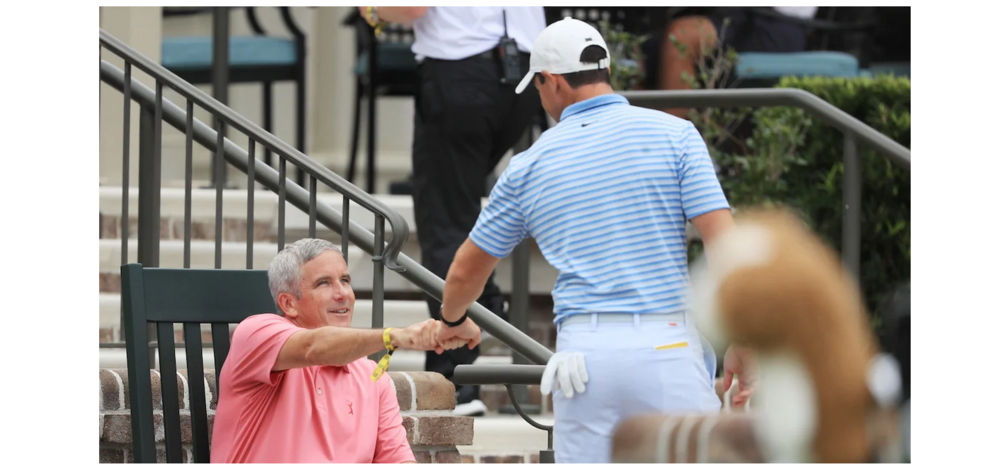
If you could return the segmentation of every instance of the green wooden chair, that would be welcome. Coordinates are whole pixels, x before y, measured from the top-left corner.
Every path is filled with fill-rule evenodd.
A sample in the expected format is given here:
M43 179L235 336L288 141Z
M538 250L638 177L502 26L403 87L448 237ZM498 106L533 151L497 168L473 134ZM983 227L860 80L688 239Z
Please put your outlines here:
M217 387L221 386L221 368L229 351L230 341L230 324L238 323L251 315L276 311L269 289L266 270L223 270L144 268L141 264L134 263L121 266L122 302L124 317L134 457L137 463L156 463L156 457L150 351L148 346L150 325L155 325L161 374L176 374L174 323L182 324L189 380L204 380L202 349L202 323L211 325ZM176 376L161 376L164 436L167 463L182 462L181 417ZM210 460L209 432L205 386L201 383L190 383L189 388L193 462L206 463Z

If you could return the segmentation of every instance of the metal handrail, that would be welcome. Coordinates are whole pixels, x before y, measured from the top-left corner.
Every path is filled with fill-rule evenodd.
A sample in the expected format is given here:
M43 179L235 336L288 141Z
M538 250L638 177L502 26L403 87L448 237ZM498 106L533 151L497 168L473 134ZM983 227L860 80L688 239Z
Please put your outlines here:
M538 365L460 365L455 367L454 376L454 384L463 385L508 384L539 385L545 367Z
M619 93L633 105L652 108L731 107L763 107L782 106L797 107L818 118L842 132L844 136L843 163L844 161L842 256L846 268L856 277L860 274L861 234L861 203L862 169L857 148L858 142L872 148L885 156L893 163L906 171L910 171L910 150L847 113L811 93L800 89L786 88L771 89L703 90L669 91L631 91Z
M486 331L504 343L514 351L537 364L545 364L552 355L551 351L478 303L474 303L469 309L470 318ZM185 111L166 99L162 99L162 119L181 132L187 131L187 121L191 120L192 138L212 152L216 150L218 139L216 131L199 120L189 117ZM400 251L396 263L405 269L400 275L440 301L443 296L444 281ZM345 235L342 227L343 213L322 202L315 202L316 220L341 235ZM352 220L348 220L349 224L347 235L349 241L371 255L374 250L375 239L374 234ZM228 139L223 139L223 157L233 166L245 173L249 170L248 152ZM287 202L308 213L310 203L310 192L286 178L285 189ZM125 77L123 70L102 59L100 67L100 80L120 91L124 91ZM255 158L255 181L276 193L279 188L279 173ZM130 82L131 98L144 107L153 107L156 99L153 90L133 78ZM307 168L322 166L303 154L303 166Z
M386 267L398 272L403 272L405 268L397 264L398 256L409 235L408 226L404 218L383 203L325 167L308 158L305 154L279 139L275 136L199 89L183 80L165 68L139 53L108 33L101 29L100 34L101 45L160 82L167 84L184 97L212 113L216 117L254 140L275 151L301 169L305 170L320 181L353 200L366 209L386 219L390 224L392 235L385 250L384 259Z
M724 108L729 107L760 107L783 106L797 107L822 120L846 134L854 134L862 144L869 146L889 158L893 163L907 171L910 171L910 150L879 132L875 129L815 95L804 90L791 88L780 88L774 89L762 88L757 89L703 90L665 91L627 91L619 93L633 105L652 108L683 108L706 107Z

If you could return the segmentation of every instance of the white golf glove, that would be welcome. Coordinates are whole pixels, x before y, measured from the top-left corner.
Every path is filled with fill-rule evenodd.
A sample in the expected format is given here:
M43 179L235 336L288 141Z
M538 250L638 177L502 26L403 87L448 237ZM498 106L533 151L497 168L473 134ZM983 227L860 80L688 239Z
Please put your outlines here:
M559 388L566 398L572 398L575 392L581 393L585 392L585 385L589 380L584 361L584 354L576 352L557 352L552 356L547 364L542 376L540 390L542 395L548 395Z

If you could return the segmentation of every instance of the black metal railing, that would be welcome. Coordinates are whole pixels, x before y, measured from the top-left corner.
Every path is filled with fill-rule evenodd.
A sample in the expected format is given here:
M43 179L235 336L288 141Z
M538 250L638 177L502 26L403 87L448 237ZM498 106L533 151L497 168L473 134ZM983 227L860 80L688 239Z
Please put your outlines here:
M400 252L410 233L406 221L390 208L276 137L105 32L100 30L100 45L125 61L124 71L104 60L100 64L101 80L122 92L125 105L124 137L123 224L128 222L128 137L130 133L128 115L129 104L133 101L140 105L140 149L138 262L148 267L159 267L159 217L161 123L165 122L185 133L185 267L190 266L191 153L193 142L197 142L213 153L215 167L232 166L248 175L247 236L247 267L252 269L253 241L253 184L257 183L278 194L278 250L284 247L286 202L309 214L309 236L315 236L317 221L340 235L346 260L348 241L374 257L372 327L382 327L382 304L384 297L384 265L439 300L442 296L444 281ZM519 354L537 364L544 364L552 354L549 350L477 303L469 309L470 317L482 327ZM248 151L193 117L194 104L210 112L215 119L248 137ZM375 217L374 234L350 219L348 210L351 201L373 213ZM221 268L222 202L222 181L216 184L216 268ZM330 187L343 195L343 213L317 199L317 182ZM287 179L285 175L286 162L306 171L310 185L308 190ZM259 161L255 155L260 146L279 156L278 171ZM179 94L186 100L186 111L162 97L164 85ZM133 66L150 75L155 82L155 92L132 77ZM128 229L123 225L122 240L122 264L128 262ZM385 221L389 221L391 237L386 244Z
M892 163L906 171L910 170L910 150L840 109L804 90L787 88L768 89L702 90L676 91L639 91L621 93L632 105L654 108L710 107L721 108L744 107L772 107L783 106L799 108L839 130L844 134L843 236L841 253L845 266L857 277L860 268L862 168L858 152L858 145L866 145L888 158Z

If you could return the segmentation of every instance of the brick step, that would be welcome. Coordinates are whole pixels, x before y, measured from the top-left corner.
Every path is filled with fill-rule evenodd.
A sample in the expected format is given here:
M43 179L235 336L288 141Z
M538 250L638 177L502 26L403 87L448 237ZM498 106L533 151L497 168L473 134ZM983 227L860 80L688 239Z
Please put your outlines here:
M268 190L256 190L254 194L254 225L267 223L271 233L277 232L278 198L277 194ZM209 222L214 224L216 213L216 191L212 189L192 189L191 222ZM226 221L246 223L247 201L247 190L229 189L223 191L222 218ZM183 222L185 194L184 189L175 187L163 187L160 196L160 218ZM372 196L401 215L406 221L411 232L417 228L412 209L413 205L411 196L381 194ZM121 217L122 191L120 187L100 186L100 215L110 217ZM308 229L308 214L286 202L286 230ZM352 201L350 213L353 221L373 232L375 219L373 212ZM320 191L317 195L317 202L326 204L338 210L342 208L343 198L340 193ZM138 188L129 188L129 215L135 215L138 208Z
M247 194L245 190L223 190L223 241L236 243L246 241L246 212ZM183 240L184 188L163 188L161 192L161 240ZM215 224L215 190L195 189L192 193L192 239L214 242ZM256 191L254 195L254 242L277 242L277 196L269 191ZM558 276L557 271L544 258L533 239L527 239L527 244L530 250L529 290L532 295L548 297ZM121 188L103 185L100 189L101 238L120 240ZM408 224L411 235L401 251L418 262L421 253L417 237L412 198L407 196L377 194L373 196L398 213ZM308 236L308 213L286 204L285 241L290 242ZM511 293L513 274L511 257L500 260L496 270L495 281L503 293ZM352 220L370 231L374 230L374 217L371 212L352 202L350 215ZM316 199L339 210L342 205L341 194L319 192ZM340 236L319 224L316 236L336 243L340 243ZM392 282L399 290L419 294L421 290L404 279ZM134 216L138 203L138 190L132 187L129 191L130 215ZM694 228L689 225L689 238L697 237ZM393 276L387 274L387 291L390 291L389 284ZM134 228L128 235L134 239Z
M268 223L272 236L277 230L278 195L268 190L255 190L254 195L254 211L255 229ZM247 191L239 189L223 190L223 203L222 216L225 222L244 222L242 238L237 231L232 238L244 239L246 230ZM212 223L206 231L214 232L216 193L215 189L192 189L192 222ZM184 188L164 186L161 190L161 218L180 223L183 231L184 205ZM412 196L403 195L376 194L372 196L400 215L407 222L410 232L415 234L417 224L414 217ZM101 216L120 217L122 192L120 187L110 186L100 186L100 212ZM286 232L304 231L308 229L308 214L286 203ZM374 229L374 214L355 202L351 202L351 219L370 231ZM327 204L338 210L342 207L342 195L334 192L325 192L321 189L317 196L317 202ZM134 216L138 207L138 188L129 188L129 213ZM687 227L689 239L698 240L697 230L689 222ZM481 203L484 207L489 199L483 197Z
M222 240L226 242L246 242L247 221L245 216L236 218L232 217L224 217L222 225ZM175 217L160 217L160 240L183 240L185 236L183 215ZM191 222L190 236L191 240L202 240L215 242L215 221L214 217L197 219ZM101 213L100 218L100 239L120 239L121 233L121 219L119 215L108 215ZM262 222L255 219L253 239L254 243L263 242L277 243L277 238L276 232L272 232L272 224L270 220ZM128 236L133 239L138 235L138 218L132 215L129 219Z

